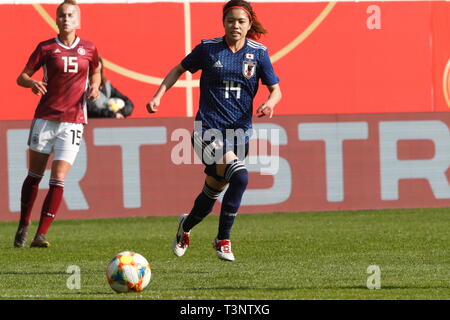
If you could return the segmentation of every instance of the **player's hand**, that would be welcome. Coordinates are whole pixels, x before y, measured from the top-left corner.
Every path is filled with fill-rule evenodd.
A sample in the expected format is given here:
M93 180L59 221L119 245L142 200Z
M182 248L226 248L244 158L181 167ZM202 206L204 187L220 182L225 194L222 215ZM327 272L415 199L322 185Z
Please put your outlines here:
M156 98L152 98L147 104L146 107L148 112L151 113L155 113L159 110L158 109L160 103L160 99Z
M274 106L268 103L269 102L264 102L258 107L256 111L259 115L258 116L259 118L265 116L265 115L269 115L269 118L272 118L274 110Z
M99 94L99 88L94 86L91 86L89 89L88 95L87 98L93 101L94 101L98 98Z
M40 81L34 81L33 85L32 85L31 89L33 93L40 96L41 95L45 95L47 92L47 88L46 90L47 83Z
M115 114L115 118L118 119L124 119L125 118L124 115L123 116L120 112L116 112Z

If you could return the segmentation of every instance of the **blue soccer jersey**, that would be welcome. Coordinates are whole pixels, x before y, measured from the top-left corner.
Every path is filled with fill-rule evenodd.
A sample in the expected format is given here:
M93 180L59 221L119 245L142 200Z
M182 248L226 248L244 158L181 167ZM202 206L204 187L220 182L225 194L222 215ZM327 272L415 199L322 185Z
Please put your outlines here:
M224 133L226 129L242 129L247 132L252 126L253 100L257 92L260 78L263 85L276 85L280 80L275 74L266 47L255 41L246 38L245 46L233 54L223 37L222 37L202 41L193 51L182 60L181 64L183 68L193 73L201 69L202 71L200 82L200 101L199 108L195 121L201 121L203 131L209 129L216 129Z

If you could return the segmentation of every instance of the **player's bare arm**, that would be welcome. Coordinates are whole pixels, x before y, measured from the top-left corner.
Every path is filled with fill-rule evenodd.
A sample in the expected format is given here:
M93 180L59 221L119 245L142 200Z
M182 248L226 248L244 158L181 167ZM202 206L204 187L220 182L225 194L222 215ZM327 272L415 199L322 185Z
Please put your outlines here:
M157 112L157 110L160 104L161 99L165 93L167 91L174 85L179 78L186 70L179 64L172 69L167 75L163 81L152 99L147 103L146 108L149 113L153 113Z
M268 100L267 100L260 105L257 109L257 113L259 113L258 117L262 117L269 114L269 118L272 118L275 106L278 104L282 97L282 96L281 90L279 84L274 84L276 85L267 86L268 89L270 94L269 95Z
M90 80L90 87L88 95L88 98L92 100L96 100L98 98L99 92L99 88L101 81L101 67L100 65L91 73Z
M47 88L46 90L47 83L46 83L42 81L37 81L31 78L34 73L34 71L30 69L26 68L24 68L24 69L19 76L16 81L18 85L27 88L31 88L32 92L37 95L43 95L47 93Z

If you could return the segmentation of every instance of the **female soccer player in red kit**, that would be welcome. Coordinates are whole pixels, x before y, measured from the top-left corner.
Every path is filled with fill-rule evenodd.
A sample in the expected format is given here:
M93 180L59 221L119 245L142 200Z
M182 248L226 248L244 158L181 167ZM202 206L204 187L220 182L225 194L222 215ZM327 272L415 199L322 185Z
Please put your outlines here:
M56 22L59 32L56 37L39 43L17 80L18 85L31 89L34 94L42 96L36 109L31 127L28 141L29 149L29 171L21 190L21 213L19 225L14 242L14 247L21 248L25 246L28 230L30 224L32 208L38 192L38 186L43 176L49 156L53 152L49 190L42 207L39 225L31 247L50 247L45 235L54 219L62 199L64 187L64 180L73 164L79 149L84 127L87 121L86 104L86 98L95 100L99 93L98 89L101 79L96 46L90 42L79 38L76 33L80 25L80 9L76 4L75 0L66 0L57 7ZM33 74L42 67L44 72L44 79L39 81L32 78Z

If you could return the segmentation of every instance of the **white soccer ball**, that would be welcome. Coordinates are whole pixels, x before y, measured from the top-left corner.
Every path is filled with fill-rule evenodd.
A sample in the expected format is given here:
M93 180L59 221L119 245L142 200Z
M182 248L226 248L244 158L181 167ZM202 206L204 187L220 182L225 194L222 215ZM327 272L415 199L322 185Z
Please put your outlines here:
M108 98L107 104L110 111L116 112L121 109L125 106L125 101L119 98L110 98L109 100Z
M151 279L151 269L147 260L141 255L134 252L126 251L118 254L111 260L106 269L106 274L108 282L113 290L119 293L132 292L141 292L147 287Z

